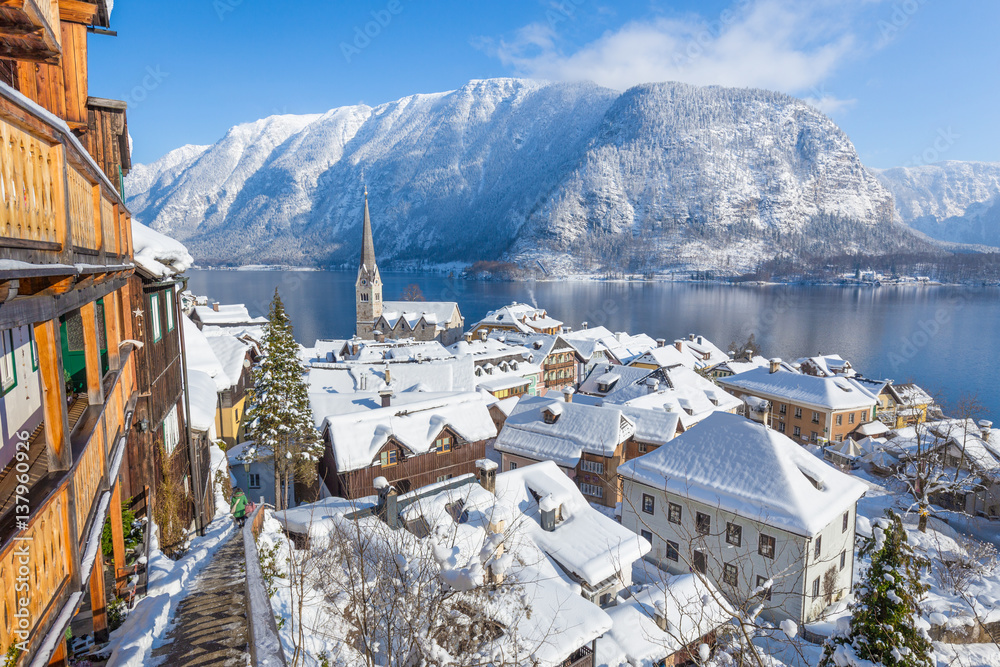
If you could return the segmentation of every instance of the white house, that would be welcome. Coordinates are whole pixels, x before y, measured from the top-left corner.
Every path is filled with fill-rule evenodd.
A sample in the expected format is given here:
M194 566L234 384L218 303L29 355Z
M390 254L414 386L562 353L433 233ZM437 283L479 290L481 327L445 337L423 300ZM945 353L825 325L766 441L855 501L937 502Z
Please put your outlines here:
M737 415L715 413L695 427L652 452L617 467L624 482L622 523L653 542L652 558L673 573L702 572L737 605L757 596L764 605L763 615L774 622L789 618L801 624L816 620L830 603L839 599L850 589L853 571L856 504L867 486L827 465L779 433Z

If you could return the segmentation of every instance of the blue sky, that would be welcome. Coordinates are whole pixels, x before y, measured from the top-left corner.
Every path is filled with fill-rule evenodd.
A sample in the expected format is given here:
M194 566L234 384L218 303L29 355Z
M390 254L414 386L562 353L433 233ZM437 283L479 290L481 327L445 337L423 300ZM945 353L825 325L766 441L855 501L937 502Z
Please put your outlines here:
M570 0L505 0L501 2L386 0L343 2L336 0L291 0L281 3L239 0L119 0L111 20L118 37L91 35L90 95L127 100L136 162L148 162L181 145L214 143L233 125L278 113L314 113L353 103L379 104L411 94L451 90L474 78L524 76L554 80L589 79L620 91L641 82L668 80L777 89L812 101L842 126L870 167L887 167L948 159L1000 161L1000 81L999 2L924 0L752 0L687 2Z

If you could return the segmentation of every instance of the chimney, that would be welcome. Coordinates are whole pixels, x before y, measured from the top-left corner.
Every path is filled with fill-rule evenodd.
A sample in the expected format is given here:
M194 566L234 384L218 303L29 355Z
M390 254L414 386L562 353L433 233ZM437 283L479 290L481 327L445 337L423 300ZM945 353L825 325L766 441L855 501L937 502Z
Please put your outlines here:
M979 420L978 425L982 432L982 438L989 441L991 429L993 424L991 420Z
M696 340L699 345L701 345L705 342L704 341L703 337L699 335Z
M583 330L587 330L589 326L589 324L587 321L583 321L581 324L581 326Z
M556 524L556 515L559 505L550 493L539 501L540 517L540 521L542 529L548 532L553 532Z
M690 341L694 341L695 339L695 334L691 333L690 333L688 337L689 342Z
M660 338L656 339L657 348L661 348L665 347L666 340L664 338Z
M381 407L385 408L391 406L391 401L393 394L393 390L386 388L379 391L379 395L381 400Z
M682 339L678 339L674 341L674 346L679 352L683 352L684 350L684 342Z
M735 358L735 351L730 350L728 353L728 356L730 360L734 360Z
M219 302L213 302L212 307L213 311L218 312L219 312L219 306L220 306Z
M668 619L666 611L666 604L664 600L657 600L654 604L654 619L657 625L661 630L672 634L676 630L671 626L673 625Z
M566 386L563 391L564 401L567 403L572 403L573 395L575 391L572 386Z
M391 373L390 368L388 364L386 364L384 370L384 379L386 386L390 385L391 381Z
M657 393L659 386L659 380L654 378L650 378L646 381L647 389L647 393L652 394Z
M622 342L627 335L627 333L625 332L615 332L614 337L615 335L615 339L619 342Z
M351 352L352 356L358 355L360 350L360 340L357 338L353 338L351 341Z
M480 459L476 461L476 466L479 472L479 481L484 490L495 495L495 483L498 466L496 462L488 459Z
M485 341L487 338L488 332L486 329L483 329L479 330L479 336L480 340Z
M374 331L374 340L379 343L385 343L385 333L381 331Z
M769 370L771 374L776 373L779 369L782 362L781 358L774 357L769 362Z
M389 527L393 529L397 529L399 516L398 501L398 491L389 483L385 477L380 476L373 479L373 485L378 493L378 501L375 509L377 516L384 520Z
M472 342L473 338L473 334L471 331L469 332L464 333L464 338L465 342L470 343Z

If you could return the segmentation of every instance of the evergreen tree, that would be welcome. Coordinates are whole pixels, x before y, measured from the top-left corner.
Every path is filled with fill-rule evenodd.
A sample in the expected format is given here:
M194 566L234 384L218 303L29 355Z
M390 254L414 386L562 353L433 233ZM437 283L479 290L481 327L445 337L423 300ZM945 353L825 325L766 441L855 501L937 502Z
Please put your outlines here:
M928 587L920 582L920 573L928 565L927 561L916 556L908 543L901 519L894 512L886 511L886 517L873 523L873 536L866 541L859 553L870 556L871 564L856 591L856 600L851 606L852 615L847 632L836 633L827 641L820 667L880 667L933 667L932 647L925 632L914 625L920 614L919 600Z
M318 459L322 452L319 436L315 429L297 343L294 339L292 326L276 288L262 342L262 359L252 370L252 383L246 417L248 423L247 434L255 443L256 456L261 458L260 449L265 448L273 453L275 480L275 505L278 510L288 506L290 486L296 481L311 483L316 480Z

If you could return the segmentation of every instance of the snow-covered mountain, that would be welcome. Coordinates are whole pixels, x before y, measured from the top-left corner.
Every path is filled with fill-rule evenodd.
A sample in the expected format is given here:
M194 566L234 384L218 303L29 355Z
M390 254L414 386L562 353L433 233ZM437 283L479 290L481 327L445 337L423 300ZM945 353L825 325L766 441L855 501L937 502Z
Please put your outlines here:
M902 221L936 239L951 242L1000 246L1000 163L947 161L923 166L894 168L876 172L878 177L894 196L897 210Z
M215 146L178 148L152 164L136 166L125 182L129 205L139 221L184 241L199 261L216 264L239 263L331 264L354 261L361 241L362 177L367 184L377 250L381 261L541 260L552 271L596 271L607 266L639 270L675 267L745 271L762 259L780 255L924 247L893 219L892 196L863 164L846 135L826 116L799 100L775 92L667 83L638 86L622 93L591 84L545 83L514 79L476 80L452 92L411 96L375 107L357 105L310 116L277 116L234 127Z

